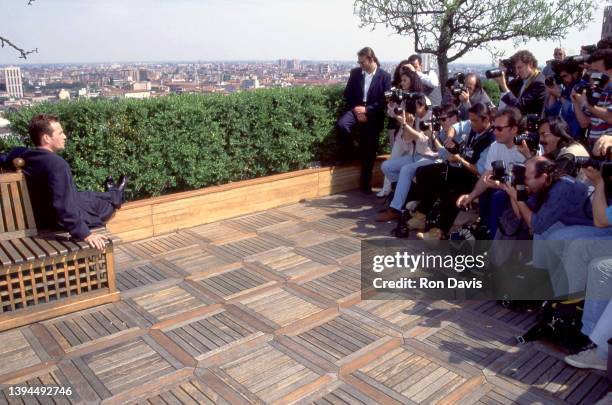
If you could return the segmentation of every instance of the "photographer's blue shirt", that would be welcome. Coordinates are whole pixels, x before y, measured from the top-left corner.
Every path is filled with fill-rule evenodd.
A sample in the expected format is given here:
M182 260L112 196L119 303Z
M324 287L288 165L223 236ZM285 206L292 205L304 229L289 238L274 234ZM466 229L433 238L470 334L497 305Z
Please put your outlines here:
M609 205L606 210L606 214L608 222L608 224L612 225L612 205Z
M574 139L579 140L582 136L583 130L576 116L574 105L571 100L571 91L578 82L578 80L569 86L564 86L561 94L561 98L549 106L545 107L544 112L546 116L553 117L559 116L565 120L568 125L570 134Z
M535 234L541 234L558 221L568 226L573 225L586 225L593 226L592 208L589 196L588 187L584 184L569 176L564 176L557 181L550 187L546 198L541 206L537 211L533 213L531 220L531 226ZM535 204L535 200L532 195L528 203L532 208Z

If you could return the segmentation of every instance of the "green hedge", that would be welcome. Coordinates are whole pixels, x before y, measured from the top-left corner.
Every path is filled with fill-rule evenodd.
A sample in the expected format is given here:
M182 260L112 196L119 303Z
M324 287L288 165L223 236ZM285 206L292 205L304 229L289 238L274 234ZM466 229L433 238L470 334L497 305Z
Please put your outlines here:
M343 107L342 86L278 89L266 89L229 95L174 95L146 100L91 100L41 104L8 114L7 118L12 122L14 131L26 138L28 122L34 114L44 112L58 115L69 138L63 156L70 162L78 189L99 190L106 175L127 173L131 177L127 198L132 200L306 168L314 161L328 162L334 159L334 124ZM17 142L10 140L0 140L0 150L5 151Z

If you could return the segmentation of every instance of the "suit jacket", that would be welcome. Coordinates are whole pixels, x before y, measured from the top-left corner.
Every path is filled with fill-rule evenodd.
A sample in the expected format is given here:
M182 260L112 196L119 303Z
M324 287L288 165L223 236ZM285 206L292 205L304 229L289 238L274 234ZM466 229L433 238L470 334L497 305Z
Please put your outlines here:
M512 91L506 94L502 99L506 105L518 108L523 115L530 114L536 114L540 115L543 111L546 92L545 87L545 77L540 71L520 96L519 93L524 81L521 79L517 79L511 86Z
M379 115L384 117L385 109L385 100L384 93L391 88L391 75L379 67L378 67L368 90L366 105L367 116L375 116ZM363 92L365 76L364 72L360 67L352 69L344 92L344 96L351 109L355 107L363 104Z
M8 155L7 162L11 162L15 157L21 157L25 160L26 164L23 170L25 176L37 226L39 229L66 230L74 237L82 240L90 234L89 226L102 226L103 222L86 208L90 203L82 193L77 192L69 165L63 158L56 154L42 149L32 149L16 148Z

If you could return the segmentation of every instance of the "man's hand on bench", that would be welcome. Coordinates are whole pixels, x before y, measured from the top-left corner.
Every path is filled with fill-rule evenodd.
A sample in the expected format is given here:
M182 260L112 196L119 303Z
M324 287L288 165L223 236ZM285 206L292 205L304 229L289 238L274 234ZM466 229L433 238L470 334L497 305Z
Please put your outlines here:
M94 234L92 233L84 239L92 248L95 248L103 252L108 241L108 237L105 236L100 234Z

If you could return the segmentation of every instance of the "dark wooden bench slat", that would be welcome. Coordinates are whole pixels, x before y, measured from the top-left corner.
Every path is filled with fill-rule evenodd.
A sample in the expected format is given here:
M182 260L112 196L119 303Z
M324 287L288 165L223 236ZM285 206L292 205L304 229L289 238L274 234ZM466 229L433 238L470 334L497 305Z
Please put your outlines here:
M59 255L59 251L49 244L47 240L39 237L32 238L32 240L38 244L46 254L47 256L52 257Z
M20 255L10 242L11 241L0 241L0 246L2 246L2 248L8 255L12 260L12 263L16 263L19 264L24 262L24 258Z
M23 243L23 239L14 239L10 241L10 242L21 255L23 257L28 261L34 260L36 258L35 256L29 248Z
M36 258L41 259L46 257L48 255L31 239L33 238L25 238L21 239L21 240L24 245L25 245L35 254Z

